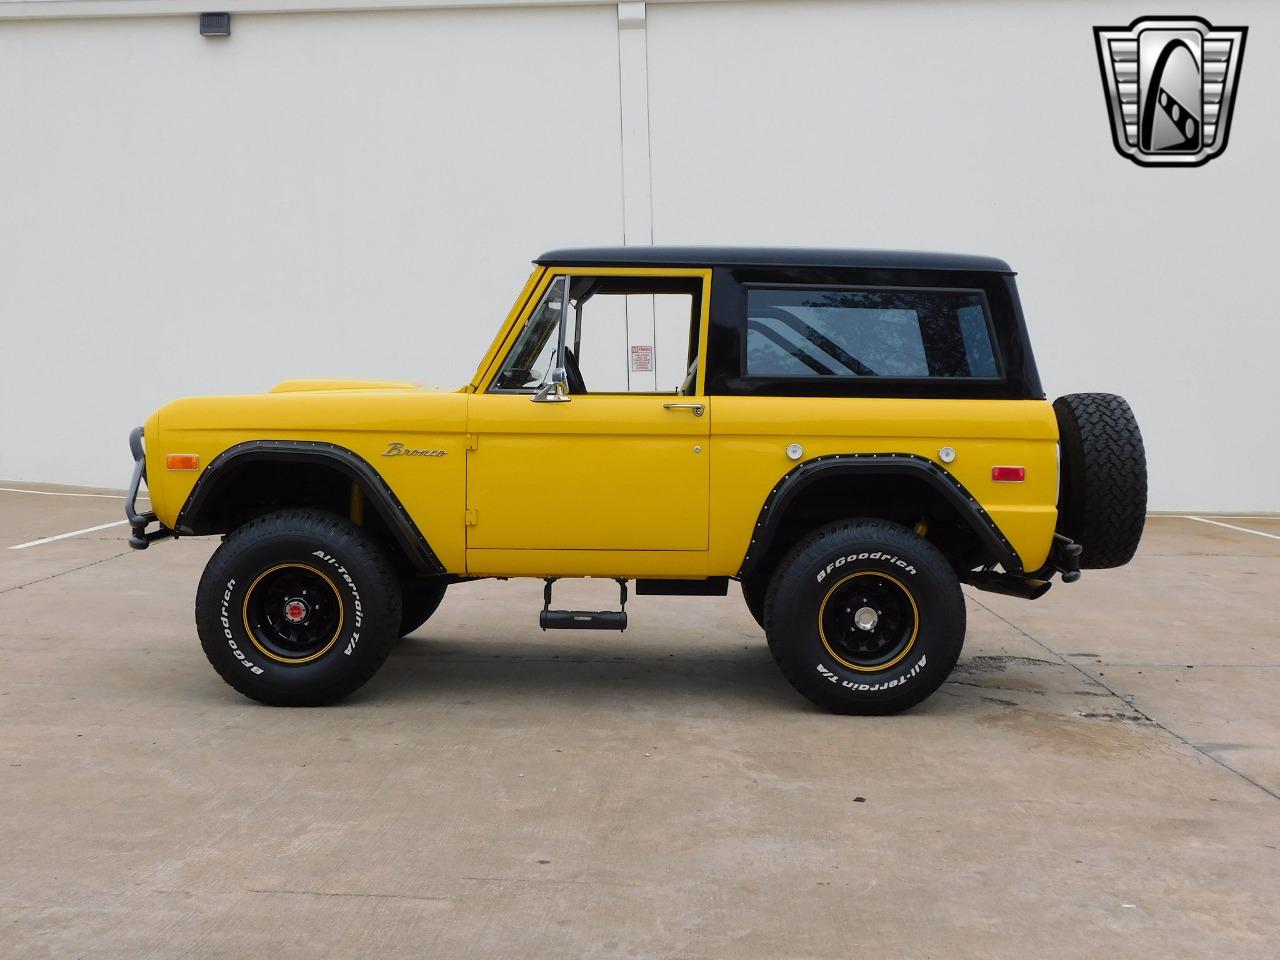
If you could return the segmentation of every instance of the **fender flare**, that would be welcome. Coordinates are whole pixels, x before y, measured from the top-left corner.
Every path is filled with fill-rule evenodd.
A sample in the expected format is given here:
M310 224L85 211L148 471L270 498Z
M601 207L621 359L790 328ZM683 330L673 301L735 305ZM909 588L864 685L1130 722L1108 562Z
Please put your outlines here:
M215 498L220 484L231 474L232 469L249 463L267 461L317 464L335 469L357 484L382 516L404 554L421 573L444 574L446 570L403 505L375 468L351 450L334 444L314 441L256 440L239 443L225 450L211 461L201 474L178 515L174 528L180 533L194 535L198 522Z
M842 475L891 475L908 476L923 480L953 506L992 556L1011 574L1022 574L1023 568L1020 557L978 500L948 471L930 459L911 453L854 453L828 455L811 459L799 464L782 477L767 496L759 514L747 551L737 575L739 579L748 576L767 553L776 535L780 521L773 519L785 515L787 507L809 486L818 479Z

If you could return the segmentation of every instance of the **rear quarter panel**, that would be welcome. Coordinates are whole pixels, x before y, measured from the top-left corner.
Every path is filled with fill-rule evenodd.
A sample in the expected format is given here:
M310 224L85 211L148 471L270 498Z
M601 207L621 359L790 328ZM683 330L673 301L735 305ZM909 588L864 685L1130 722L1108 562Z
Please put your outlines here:
M834 453L910 453L933 460L956 477L984 507L1020 556L1025 570L1038 569L1047 557L1057 519L1058 468L1056 419L1051 405L1042 400L986 400L722 396L711 400L710 510L711 550L708 566L715 573L735 573L741 564L765 499L781 478L801 462ZM1026 482L1000 483L991 480L991 467L999 465L1025 466ZM785 450L790 443L800 443L804 451L799 461L788 459ZM956 459L950 464L942 463L938 451L946 445L956 449ZM850 516L857 516L856 505L850 505Z

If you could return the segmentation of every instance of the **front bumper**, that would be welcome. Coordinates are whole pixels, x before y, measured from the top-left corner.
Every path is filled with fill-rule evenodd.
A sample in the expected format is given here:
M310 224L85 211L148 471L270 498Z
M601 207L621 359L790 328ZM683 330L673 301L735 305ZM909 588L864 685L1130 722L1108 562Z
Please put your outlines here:
M134 466L125 502L125 513L131 527L130 547L140 550L145 549L153 542L177 536L174 531L160 524L155 513L150 511L139 513L136 508L136 503L142 482L146 479L146 467L145 450L143 444L143 427L137 427L131 432L129 440L130 449L134 459ZM148 526L156 522L158 529L147 531Z

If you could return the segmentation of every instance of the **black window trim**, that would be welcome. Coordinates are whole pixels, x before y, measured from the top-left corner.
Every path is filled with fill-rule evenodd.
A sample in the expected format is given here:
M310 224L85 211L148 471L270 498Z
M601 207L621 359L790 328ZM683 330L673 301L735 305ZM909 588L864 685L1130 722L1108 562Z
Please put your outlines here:
M986 291L979 287L948 287L940 286L773 282L767 281L748 281L740 283L743 293L743 315L740 327L740 342L738 379L748 383L783 383L844 382L865 384L908 385L948 383L962 384L1003 385L1008 383L1008 374ZM828 291L950 293L976 294L980 299L989 341L998 373L996 377L888 377L839 374L791 375L752 375L747 372L747 341L749 330L749 296L752 290L824 290Z

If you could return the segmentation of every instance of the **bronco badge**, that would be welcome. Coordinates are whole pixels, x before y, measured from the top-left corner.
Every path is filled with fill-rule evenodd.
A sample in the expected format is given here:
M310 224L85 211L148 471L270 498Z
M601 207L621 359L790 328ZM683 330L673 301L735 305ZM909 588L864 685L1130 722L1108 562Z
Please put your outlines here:
M1199 17L1146 17L1135 20L1127 27L1094 27L1105 94L1111 118L1114 148L1122 155L1142 166L1199 166L1225 151L1246 36L1247 27L1215 27Z
M389 442L387 448L381 455L385 457L402 456L425 457L443 457L448 451L437 449L422 449L406 448L402 442Z

